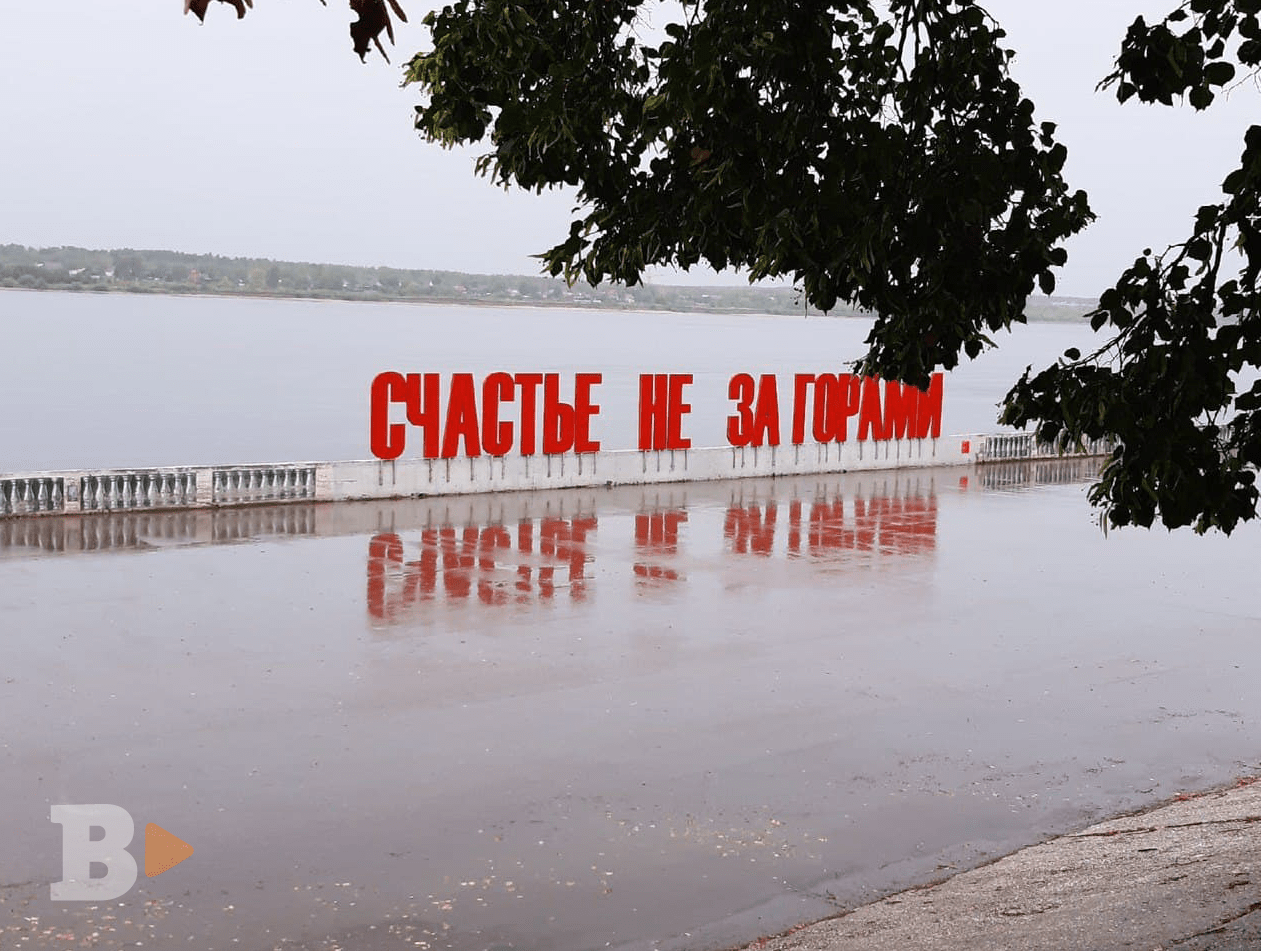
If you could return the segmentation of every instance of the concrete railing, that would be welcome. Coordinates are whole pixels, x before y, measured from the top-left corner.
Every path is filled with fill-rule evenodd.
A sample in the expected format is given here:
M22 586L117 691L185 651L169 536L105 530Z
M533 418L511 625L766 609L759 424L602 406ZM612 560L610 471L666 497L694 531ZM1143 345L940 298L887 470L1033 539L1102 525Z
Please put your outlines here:
M1041 459L1053 459L1069 456L1079 456L1086 457L1106 455L1112 452L1114 445L1110 440L1095 440L1085 443L1084 452L1064 452L1053 444L1038 441L1034 432L1020 432L987 435L977 439L975 462L980 463L1014 460Z
M282 503L389 499L564 488L648 484L972 464L1011 459L1053 458L1057 453L1034 442L1031 434L966 435L928 439L737 448L728 447L654 451L610 451L585 454L292 463L269 465L182 467L0 474L0 517L57 514L211 508ZM1086 454L1108 450L1091 446Z

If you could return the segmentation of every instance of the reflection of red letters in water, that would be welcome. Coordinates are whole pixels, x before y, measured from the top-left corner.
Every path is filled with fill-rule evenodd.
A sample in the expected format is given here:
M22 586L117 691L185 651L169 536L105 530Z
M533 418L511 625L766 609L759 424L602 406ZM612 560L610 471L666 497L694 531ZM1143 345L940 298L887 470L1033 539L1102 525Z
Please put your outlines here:
M655 557L671 558L677 555L679 527L688 520L687 512L682 511L669 511L651 514L636 514L635 519L635 553L637 559L632 568L640 584L659 581L679 581L685 578L677 570L646 560Z
M881 527L881 543L884 550L892 554L918 554L934 550L936 538L937 505L935 496L920 497L914 496L890 500L892 509Z
M801 541L802 502L795 498L789 504L788 543L788 551L790 555L796 555L800 553Z
M367 603L370 616L384 621L399 621L414 605L441 600L454 603L469 601L475 589L479 603L493 606L551 600L559 584L568 586L571 600L582 601L587 597L585 570L589 537L597 528L596 516L571 519L547 518L517 524L515 546L511 528L503 525L448 527L421 531L418 559L406 561L404 541L395 533L378 534L369 541L367 569ZM556 579L558 569L566 574L562 583Z
M807 504L795 499L788 504L787 533L787 550L790 557L805 554L816 556L842 552L873 552L890 555L910 555L928 553L936 548L937 502L934 495L844 499L819 497ZM750 553L766 556L773 553L777 516L777 502L764 505L732 505L727 511L725 533L731 552L738 554Z
M765 506L765 514L760 505L732 506L728 508L724 528L724 535L731 544L731 550L738 554L751 553L766 556L772 554L775 534L777 511L777 503L771 502Z
M935 549L937 517L937 503L934 495L916 496L903 497L855 498L847 515L844 500L816 501L811 505L807 533L807 549L811 555L835 551L876 552L895 555L927 553Z
M487 526L481 530L478 551L478 599L485 604L507 604L511 596L504 586L495 584L491 577L497 569L497 552L510 550L512 545L510 536L506 526Z
M812 503L809 510L807 525L807 549L809 553L850 548L854 547L853 542L847 543L843 499L836 499L831 501L817 500Z
M596 515L572 518L548 517L520 521L515 525L491 524L426 529L420 532L418 558L406 560L406 545L397 533L380 533L369 540L366 579L368 613L374 618L388 622L405 620L408 611L425 602L468 603L475 596L482 605L528 604L553 601L559 589L568 587L570 601L581 602L588 596L588 546L598 525ZM726 511L723 530L729 553L772 557L781 521L787 524L787 556L832 557L853 553L881 556L922 555L936 550L937 500L932 493L847 498L839 494L787 502L786 519L780 519L779 503L731 504ZM635 515L633 575L639 585L687 580L672 562L679 555L681 527L688 522L687 510L677 509Z
M376 535L370 539L369 544L367 568L367 599L369 614L374 617L381 618L386 617L387 591L387 572L391 564L401 565L403 561L403 544L398 535L392 533Z
M550 556L567 565L571 599L581 601L586 597L585 574L587 532L596 530L597 518L591 517L569 520L554 518L542 518L540 529L540 554ZM544 597L552 597L550 591Z

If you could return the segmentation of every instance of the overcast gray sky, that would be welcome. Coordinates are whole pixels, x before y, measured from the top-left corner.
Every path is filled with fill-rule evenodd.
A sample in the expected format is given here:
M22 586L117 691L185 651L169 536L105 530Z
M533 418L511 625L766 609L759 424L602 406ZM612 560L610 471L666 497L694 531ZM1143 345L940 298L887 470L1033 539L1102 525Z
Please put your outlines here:
M425 42L424 3L404 0L412 22L402 27L389 66L376 55L363 66L349 49L347 6L340 0L257 0L256 9L240 23L229 6L214 3L204 27L183 14L180 0L62 0L52 5L0 0L0 96L6 128L0 155L0 241L45 246L150 247L298 260L507 273L536 273L531 256L564 237L573 200L565 194L506 193L472 174L474 151L447 151L425 144L410 127L415 94L398 88L400 64ZM1088 191L1100 221L1072 242L1058 293L1095 296L1146 244L1161 247L1186 235L1195 208L1218 195L1220 181L1235 164L1257 99L1254 86L1242 86L1207 112L1125 105L1093 87L1107 71L1126 25L1140 12L1153 17L1176 4L1122 0L995 0L987 6L1009 32L1017 77L1038 107L1038 118L1056 121L1069 151L1068 180ZM371 169L368 190L355 190L351 182L363 168ZM668 273L656 276L661 284L681 280Z

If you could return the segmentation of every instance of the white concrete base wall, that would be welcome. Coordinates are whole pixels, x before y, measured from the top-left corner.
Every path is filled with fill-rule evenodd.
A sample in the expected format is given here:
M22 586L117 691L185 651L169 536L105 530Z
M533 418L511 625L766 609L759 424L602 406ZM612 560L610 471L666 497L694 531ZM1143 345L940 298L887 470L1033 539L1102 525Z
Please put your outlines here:
M1056 453L1034 443L1031 433L992 435L958 435L934 439L750 448L708 448L668 451L614 451L583 454L462 458L446 460L404 459L389 461L312 462L246 466L172 467L158 469L55 471L0 476L0 517L126 510L192 509L281 502L386 499L564 488L629 485L831 473L865 470L965 465L1002 459L1043 458ZM1085 447L1088 454L1097 454L1097 447Z
M408 459L317 465L317 499L341 500L445 495L558 488L660 483L839 472L860 470L971 464L972 454L962 452L963 443L976 438L967 436L919 440L749 448L707 448L669 451L615 451L576 455L488 457L435 460Z

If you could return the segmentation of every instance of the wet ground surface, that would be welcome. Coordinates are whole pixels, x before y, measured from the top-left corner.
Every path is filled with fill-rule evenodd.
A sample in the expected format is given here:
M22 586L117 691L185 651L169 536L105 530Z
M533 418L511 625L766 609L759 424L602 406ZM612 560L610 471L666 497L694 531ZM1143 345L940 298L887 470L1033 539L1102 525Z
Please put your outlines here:
M826 915L905 885L934 879L1100 817L1257 769L1261 750L1261 615L1255 592L1261 532L1247 525L1230 539L1129 531L1103 536L1085 504L1081 464L1045 465L326 506L0 522L0 801L0 948L394 949L715 949ZM115 803L189 841L196 855L113 903L50 903L60 872L60 828L48 820L54 803Z

